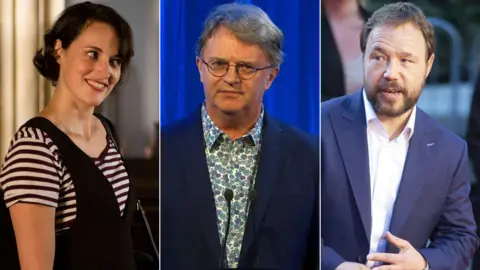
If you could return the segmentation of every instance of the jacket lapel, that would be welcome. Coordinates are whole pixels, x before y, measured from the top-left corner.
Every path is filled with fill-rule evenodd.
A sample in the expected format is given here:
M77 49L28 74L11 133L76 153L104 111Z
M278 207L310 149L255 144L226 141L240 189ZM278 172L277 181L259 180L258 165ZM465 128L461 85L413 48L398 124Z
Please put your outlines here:
M185 199L191 201L191 205L196 206L192 210L198 218L197 221L213 254L220 254L221 250L221 240L218 232L216 208L213 191L211 185L209 173L206 159L203 135L203 130L200 113L196 113L194 117L190 118L191 124L184 134L185 136L180 140L186 145L182 148L188 150L188 154L182 156L186 159L182 163L184 167L185 181L185 185L187 192Z
M433 147L427 147L427 144L432 143L433 139L429 134L428 122L426 114L417 108L417 116L415 124L415 130L410 142L399 188L395 202L389 230L394 236L400 234L403 227L418 198L421 194L425 179L428 179L428 171L424 168L431 168L426 163L434 159L432 151ZM395 248L388 243L387 251L394 252Z
M336 136L339 148L356 203L358 208L368 241L370 241L371 223L371 205L370 182L368 146L366 131L366 119L362 91L359 91L344 100L344 110L339 114L331 115L334 132Z
M283 149L287 148L283 142L284 135L282 130L265 112L264 127L262 138L262 144L260 152L260 156L255 184L255 188L258 195L252 206L251 211L248 216L240 258L240 267L243 263L247 263L245 255L246 255L254 241L254 236L253 225L255 225L256 231L258 232L266 212L269 201L274 190L283 164L285 160L286 153ZM251 213L255 217L252 219Z

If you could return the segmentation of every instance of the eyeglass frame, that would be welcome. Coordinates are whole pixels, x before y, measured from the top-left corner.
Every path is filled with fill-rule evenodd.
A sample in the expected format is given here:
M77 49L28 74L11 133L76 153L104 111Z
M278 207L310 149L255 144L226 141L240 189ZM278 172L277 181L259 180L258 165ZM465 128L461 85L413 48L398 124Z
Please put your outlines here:
M228 73L229 69L231 66L235 67L236 74L240 79L245 80L249 80L254 78L258 72L259 71L264 70L270 68L274 68L277 66L273 64L265 67L259 68L253 66L249 67L255 70L255 71L251 77L247 78L243 78L239 73L239 68L238 64L230 64L229 62L226 70L225 73L221 75L214 75L211 69L210 64L203 59L201 58L199 58L203 64L207 65L207 69L211 75L215 77L219 77L219 78L224 76ZM213 60L209 62L216 61L214 60Z

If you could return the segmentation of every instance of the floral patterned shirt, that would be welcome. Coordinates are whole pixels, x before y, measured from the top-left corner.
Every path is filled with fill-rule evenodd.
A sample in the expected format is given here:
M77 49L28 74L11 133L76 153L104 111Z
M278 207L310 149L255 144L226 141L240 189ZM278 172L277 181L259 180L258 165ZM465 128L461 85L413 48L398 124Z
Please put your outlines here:
M207 163L217 211L217 223L220 237L219 241L222 243L225 233L228 213L226 201L223 194L227 187L233 190L234 196L231 202L231 215L230 232L228 236L226 248L226 260L228 267L233 268L237 267L240 254L248 211L248 194L255 181L259 151L261 147L261 142L264 112L263 108L260 116L256 123L249 133L234 141L233 141L215 125L206 111L204 103L201 111Z

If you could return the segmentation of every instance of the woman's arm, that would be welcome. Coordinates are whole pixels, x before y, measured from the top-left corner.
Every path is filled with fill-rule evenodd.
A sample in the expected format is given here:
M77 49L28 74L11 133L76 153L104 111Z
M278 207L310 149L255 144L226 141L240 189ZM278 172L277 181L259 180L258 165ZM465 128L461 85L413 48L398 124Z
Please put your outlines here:
M10 207L10 213L15 234L21 269L24 270L52 270L53 266L55 250L55 208L44 205L28 203L18 203Z
M5 202L10 214L15 235L20 263L22 270L52 270L54 265L56 211L60 190L60 180L63 174L56 153L56 148L48 137L40 129L22 128L16 134L12 141L0 174L0 186L3 192Z

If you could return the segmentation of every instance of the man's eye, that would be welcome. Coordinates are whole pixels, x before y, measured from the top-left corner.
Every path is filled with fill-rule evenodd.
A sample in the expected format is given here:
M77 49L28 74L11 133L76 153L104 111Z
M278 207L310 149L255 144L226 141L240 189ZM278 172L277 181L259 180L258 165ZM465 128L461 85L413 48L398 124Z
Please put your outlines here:
M210 65L212 68L222 68L226 66L226 63L222 62L211 62Z
M249 65L241 64L243 65L239 65L239 68L245 70L252 70L255 68Z

